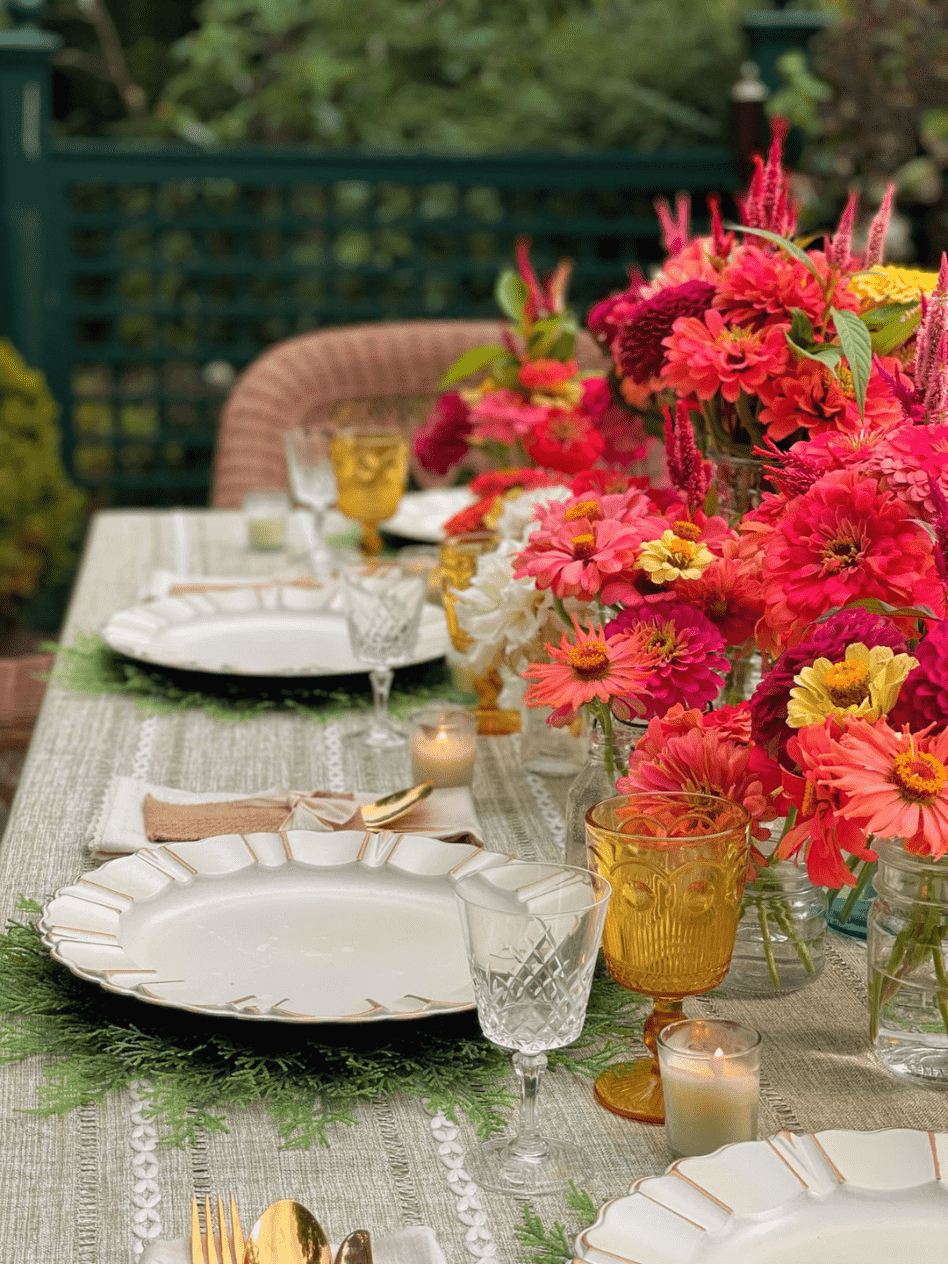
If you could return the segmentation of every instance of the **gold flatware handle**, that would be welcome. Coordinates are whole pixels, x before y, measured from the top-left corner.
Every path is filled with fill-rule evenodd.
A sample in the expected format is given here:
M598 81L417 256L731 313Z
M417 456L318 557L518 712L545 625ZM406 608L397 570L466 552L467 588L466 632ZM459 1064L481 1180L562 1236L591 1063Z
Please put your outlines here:
M425 781L419 785L396 791L364 805L360 809L363 821L367 829L375 830L392 823L405 815L432 792L433 786L431 782Z

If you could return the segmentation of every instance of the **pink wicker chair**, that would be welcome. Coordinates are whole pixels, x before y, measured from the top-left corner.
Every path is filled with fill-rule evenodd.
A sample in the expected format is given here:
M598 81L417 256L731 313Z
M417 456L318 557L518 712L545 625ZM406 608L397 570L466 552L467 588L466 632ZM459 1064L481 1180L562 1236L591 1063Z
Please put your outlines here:
M218 508L239 508L246 491L287 487L283 434L288 430L307 423L337 424L346 411L354 419L378 409L396 417L409 433L425 417L438 393L441 374L462 352L476 345L499 341L500 323L475 320L418 320L321 329L277 344L255 360L238 379L222 411L214 463L211 505ZM601 368L604 358L591 337L583 332L576 346L581 368Z
M36 652L0 658L0 748L26 746L48 684L42 676L50 671L55 657L51 654Z

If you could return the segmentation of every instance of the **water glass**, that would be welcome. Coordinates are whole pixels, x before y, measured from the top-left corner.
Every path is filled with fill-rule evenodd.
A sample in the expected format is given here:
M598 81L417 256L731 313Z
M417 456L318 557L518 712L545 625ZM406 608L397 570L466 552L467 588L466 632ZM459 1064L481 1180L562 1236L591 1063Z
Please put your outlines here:
M324 538L324 523L326 511L335 501L337 492L335 476L330 456L330 438L327 432L318 428L297 428L287 432L284 437L290 486L295 500L307 507L311 512L314 532L308 545L314 572L320 577L329 570L330 554Z
M426 587L425 577L389 559L366 558L344 564L341 570L341 582L351 646L355 656L369 667L374 699L373 719L367 728L358 734L367 745L376 748L401 748L407 743L406 733L390 719L388 712L388 701L394 667L410 662L415 652Z
M523 1198L558 1192L583 1175L586 1165L583 1152L571 1143L541 1134L537 1121L537 1096L549 1050L569 1045L581 1035L611 887L607 881L585 869L548 863L513 862L477 872L460 879L455 887L481 1028L488 1040L512 1052L512 1063L520 1085L520 1106L516 1135L487 1141L469 1154L467 1165L471 1178L484 1188Z

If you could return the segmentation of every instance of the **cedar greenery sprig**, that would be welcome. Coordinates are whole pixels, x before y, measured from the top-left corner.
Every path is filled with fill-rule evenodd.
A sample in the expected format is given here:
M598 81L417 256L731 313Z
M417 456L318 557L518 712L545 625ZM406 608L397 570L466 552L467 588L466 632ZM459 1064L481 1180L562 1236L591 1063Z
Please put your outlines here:
M354 1105L400 1091L419 1097L457 1123L461 1112L485 1138L502 1129L514 1104L508 1055L482 1037L473 1011L426 1020L422 1042L415 1022L304 1026L205 1017L120 996L78 978L51 958L34 925L11 922L0 938L0 1037L0 1064L14 1063L35 1055L49 1055L38 1105L26 1111L40 1116L59 1115L142 1081L149 1115L164 1122L163 1142L180 1147L194 1140L198 1129L227 1132L225 1109L262 1103L275 1120L284 1147L305 1149L330 1143L333 1124L355 1124ZM584 1034L572 1047L551 1053L550 1064L589 1077L626 1055L630 1039L642 1030L634 1012L642 1002L600 973L594 981ZM17 908L34 918L42 911L36 902L21 897Z
M573 1258L572 1242L578 1230L592 1223L596 1215L596 1207L590 1194L570 1181L568 1189L564 1197L567 1206L575 1212L576 1225L570 1235L561 1221L556 1220L549 1229L545 1228L539 1216L531 1212L529 1205L525 1205L523 1223L514 1227L514 1233L520 1247L518 1258L526 1264L563 1264Z

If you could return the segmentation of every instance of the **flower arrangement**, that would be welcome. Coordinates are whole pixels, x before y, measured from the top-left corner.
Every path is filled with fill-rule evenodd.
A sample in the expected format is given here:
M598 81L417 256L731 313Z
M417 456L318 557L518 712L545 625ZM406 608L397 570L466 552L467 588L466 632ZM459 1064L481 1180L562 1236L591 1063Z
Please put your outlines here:
M571 476L598 463L625 467L645 455L645 435L640 423L630 425L628 413L614 402L605 373L582 373L574 357L578 327L566 306L566 291L572 264L563 260L549 278L541 282L531 265L527 239L519 240L516 249L517 269L502 273L495 288L498 305L508 321L500 343L473 348L461 356L443 376L445 387L482 373L479 383L444 393L414 438L415 455L424 468L443 476L475 455L494 470L526 465L555 476Z
M736 800L747 808L759 844L782 817L786 826L771 857L755 847L754 868L789 859L804 867L813 883L859 897L875 865L874 837L899 836L908 852L939 863L948 853L948 262L935 274L888 268L882 253L891 196L882 200L863 249L854 248L855 198L822 242L797 243L778 127L767 161L760 160L736 226L725 226L713 201L709 236L690 236L687 204L661 209L670 254L661 272L594 307L588 322L612 362L624 399L646 389L664 400L667 487L651 487L597 461L580 474L550 464L482 485L483 511L503 541L473 582L459 613L476 642L472 654L504 657L528 682L525 705L550 707L550 724L568 724L585 709L609 735L614 716L648 723L626 767L610 766L619 791L683 787ZM736 454L759 465L762 481L756 503L718 507L727 459ZM761 678L749 699L724 688L750 654L760 655ZM948 922L926 930L926 952L941 963Z

